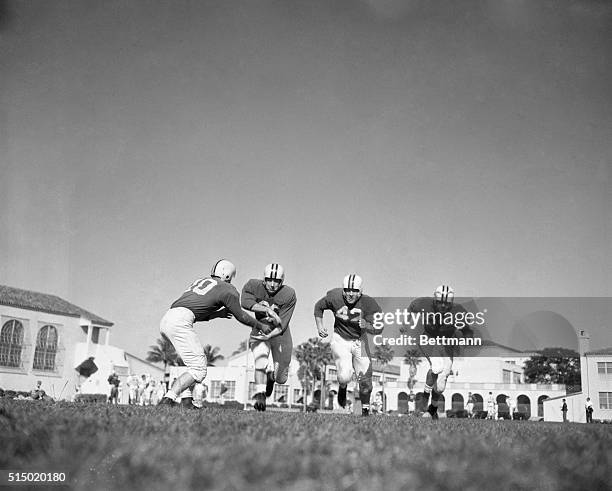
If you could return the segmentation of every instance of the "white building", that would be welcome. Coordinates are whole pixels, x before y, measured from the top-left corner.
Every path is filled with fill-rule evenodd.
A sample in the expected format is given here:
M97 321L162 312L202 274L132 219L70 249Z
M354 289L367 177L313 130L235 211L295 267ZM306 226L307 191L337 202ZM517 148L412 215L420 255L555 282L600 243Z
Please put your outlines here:
M0 389L30 392L40 380L44 391L55 399L72 399L79 385L81 393L109 394L110 388L107 379L113 370L119 375L123 388L129 373L150 373L161 378L163 370L124 352L124 350L109 344L111 330L113 323L54 295L36 292L0 285ZM88 378L80 377L75 368L91 356L98 370Z
M588 396L591 400L594 409L592 416L594 420L612 420L612 348L606 348L595 350L590 350L590 336L584 331L579 332L579 347L581 371L581 380L582 392L564 396L568 407L567 418L569 422L586 422L586 414L585 405ZM544 420L549 421L562 421L562 398L557 398L544 402Z
M561 384L525 384L522 365L532 354L493 344L484 347L480 357L458 358L454 361L453 372L448 381L444 396L441 400L440 414L449 409L464 409L470 391L476 399L475 410L482 410L484 401L490 391L499 403L501 411L507 410L506 398L510 397L519 412L523 412L533 420L544 416L543 400L560 396L565 397L566 387ZM226 367L209 367L205 383L208 389L206 401L212 402L237 401L242 404L250 402L254 394L253 374L254 370L252 354L243 352L229 358ZM400 359L396 359L383 370L375 361L373 367L373 398L384 390L387 410L405 413L408 408L408 402L411 392L408 385L410 367ZM297 373L299 365L295 359L291 363L287 383L275 386L274 393L267 403L290 406L301 404L303 392ZM423 390L428 367L426 359L422 357L418 365L412 394ZM335 393L338 388L335 365L328 365L326 369L326 394ZM348 385L349 398L357 398L354 381ZM337 409L337 401L332 398L333 408ZM326 396L325 406L330 406ZM313 401L311 395L307 402Z

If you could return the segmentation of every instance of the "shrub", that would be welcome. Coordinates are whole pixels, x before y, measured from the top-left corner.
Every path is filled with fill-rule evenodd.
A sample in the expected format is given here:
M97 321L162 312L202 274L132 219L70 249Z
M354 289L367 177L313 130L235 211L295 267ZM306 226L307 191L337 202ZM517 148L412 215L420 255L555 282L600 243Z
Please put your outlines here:
M105 394L77 394L75 397L75 402L86 403L106 403L109 397Z

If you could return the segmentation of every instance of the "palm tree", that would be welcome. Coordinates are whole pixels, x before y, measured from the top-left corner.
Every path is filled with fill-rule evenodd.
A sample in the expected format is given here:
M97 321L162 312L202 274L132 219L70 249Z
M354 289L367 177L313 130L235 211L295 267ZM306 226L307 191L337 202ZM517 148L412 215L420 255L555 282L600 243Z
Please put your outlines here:
M247 340L242 340L244 341L241 341L237 349L232 352L231 356L241 353L247 350Z
M207 366L215 366L215 363L219 361L224 359L224 356L220 354L220 348L218 347L213 348L209 343L203 347L204 351L207 361Z
M179 357L172 343L166 336L162 334L161 338L156 340L156 345L151 346L147 354L146 360L155 363L164 363L164 373L166 373L168 365L173 366L178 366L179 362Z
M421 361L421 356L418 350L414 349L407 349L404 356L404 361L409 367L409 379L408 377L407 385L411 392L416 382L416 378L417 368Z
M387 345L378 345L374 352L374 357L381 365L383 370L382 383L382 391L383 413L386 411L386 401L384 389L385 380L386 372L386 367L393 358L393 351L391 347Z
M299 345L295 349L295 354L296 358L300 364L302 377L300 379L305 386L307 380L312 380L312 392L314 397L316 380L321 379L321 392L320 403L322 408L324 399L325 371L326 365L331 364L333 360L330 344L322 342L321 338L310 338L309 340Z

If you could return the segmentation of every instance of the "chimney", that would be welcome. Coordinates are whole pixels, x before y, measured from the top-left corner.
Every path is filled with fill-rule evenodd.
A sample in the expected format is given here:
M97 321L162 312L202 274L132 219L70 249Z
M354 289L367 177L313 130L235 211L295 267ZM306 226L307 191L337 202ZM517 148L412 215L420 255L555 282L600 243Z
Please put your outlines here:
M579 353L582 358L586 352L590 351L590 337L586 331L580 329L578 338L579 344Z
M587 332L580 329L578 338L579 344L580 363L581 369L581 390L583 395L590 397L590 393L588 363L587 359L585 355L590 349L590 338Z

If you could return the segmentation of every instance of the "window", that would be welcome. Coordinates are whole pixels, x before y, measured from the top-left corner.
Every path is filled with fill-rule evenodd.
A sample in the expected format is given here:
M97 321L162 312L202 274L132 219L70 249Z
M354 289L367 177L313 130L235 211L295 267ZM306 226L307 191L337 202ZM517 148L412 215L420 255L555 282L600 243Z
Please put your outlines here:
M597 364L598 374L603 375L612 375L612 362L598 362Z
M211 383L211 398L218 398L220 397L221 387L221 381L219 380L212 380Z
M503 380L502 380L504 384L509 384L511 383L511 379L512 373L510 370L502 370Z
M226 390L223 395L224 398L228 400L235 400L235 394L236 382L234 381L225 381L224 384Z
M99 344L99 339L100 329L101 328L93 326L95 327L92 327L92 334L91 339L92 343L97 344Z
M255 393L255 386L256 386L255 382L249 382L248 399L252 399Z
M520 384L521 382L521 377L520 373L513 372L513 383L516 384Z
M34 356L33 370L54 371L56 367L56 358L58 342L58 336L56 327L50 325L46 325L40 329L37 338Z
M397 378L393 377L387 377L385 380L385 381L390 383L392 382L396 382L397 380Z
M24 339L24 329L22 323L16 320L10 320L3 325L0 334L0 365L8 367L21 367L22 363L21 357Z
M289 386L285 384L281 385L276 384L275 389L275 393L274 400L277 402L284 403L288 403L288 394Z
M337 369L335 368L328 368L328 380L331 381L336 381L337 379Z
M294 388L293 391L293 398L292 403L297 404L298 404L298 400L302 397L302 391L303 390Z
M612 409L612 392L599 392L599 408L602 409Z
M380 384L381 378L382 377L378 375L374 375L373 377L372 375L372 380L374 384Z

